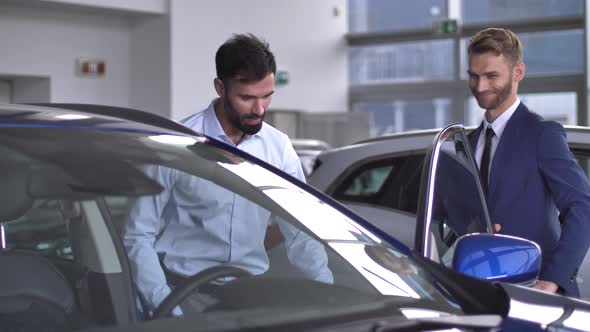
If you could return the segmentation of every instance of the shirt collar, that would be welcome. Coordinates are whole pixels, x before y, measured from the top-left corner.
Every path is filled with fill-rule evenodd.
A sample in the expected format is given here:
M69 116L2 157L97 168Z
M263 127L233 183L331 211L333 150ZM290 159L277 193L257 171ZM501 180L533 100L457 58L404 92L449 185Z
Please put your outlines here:
M516 101L505 111L497 118L490 124L486 121L485 115L483 121L484 127L484 131L489 126L491 126L493 130L496 137L500 138L509 120L516 110L520 103L520 99L517 97Z
M225 141L231 142L231 139L227 136L222 127L216 115L214 107L216 103L221 99L215 98L204 111L204 126L203 130L205 135L212 137L216 137ZM252 136L256 137L260 137L262 129L257 133L253 135L246 134L242 142L246 140Z

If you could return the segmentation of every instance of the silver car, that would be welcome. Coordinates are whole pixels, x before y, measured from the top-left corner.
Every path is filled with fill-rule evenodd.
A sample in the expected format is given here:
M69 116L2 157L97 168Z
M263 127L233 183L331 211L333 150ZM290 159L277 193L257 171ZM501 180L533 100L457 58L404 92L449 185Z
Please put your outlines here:
M391 134L367 140L348 146L327 151L317 156L315 169L308 178L308 183L336 199L390 235L394 236L409 247L415 247L416 215L424 157L438 130L432 129ZM566 126L568 145L587 175L590 174L590 128L584 127ZM590 278L590 255L586 255L577 277L582 299L590 299L590 283L585 283L586 277Z
M307 177L311 172L317 156L323 151L330 149L331 147L329 144L323 141L314 139L308 139L292 138L291 142L296 152L300 159L304 173Z

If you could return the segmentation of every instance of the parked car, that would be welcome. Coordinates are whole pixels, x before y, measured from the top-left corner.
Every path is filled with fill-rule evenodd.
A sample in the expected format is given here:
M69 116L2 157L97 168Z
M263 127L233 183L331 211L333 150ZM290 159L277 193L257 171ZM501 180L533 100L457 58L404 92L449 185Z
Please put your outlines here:
M418 207L420 185L422 178L422 168L424 158L433 141L438 130L432 129L391 134L363 141L344 147L330 150L317 156L316 168L308 178L308 183L338 200L387 233L394 236L409 247L415 247L416 214ZM566 126L568 144L585 172L590 175L590 128L584 127ZM577 277L582 299L590 299L590 283L585 279L590 278L590 254L585 257Z
M288 331L314 330L321 331L406 331L453 329L487 331L559 330L570 331L589 329L590 303L538 291L505 282L526 283L535 279L539 271L540 251L534 243L522 239L485 234L466 234L457 241L454 251L431 246L431 239L449 233L433 211L444 209L452 214L452 205L438 204L445 193L432 186L459 174L465 182L464 193L473 199L463 212L471 214L462 222L473 230L491 227L470 149L466 149L465 131L459 126L448 127L438 135L432 150L424 159L428 181L424 181L417 214L422 226L416 231L423 234L421 248L413 251L332 199L267 164L225 144L193 132L172 121L138 111L98 106L62 104L58 106L0 105L0 203L0 331L35 331L97 330L102 331L230 331L262 329ZM154 166L175 171L179 193L200 189L193 182L208 181L208 188L243 197L275 219L324 250L334 281L322 282L309 279L292 266L283 243L267 247L270 269L257 275L231 261L202 271L176 287L155 311L145 307L138 294L120 233L128 221L126 211L136 198L163 195L164 184L144 171ZM170 313L193 290L215 281L219 293L201 312L169 319ZM454 271L432 261L452 257ZM250 239L262 247L266 235L253 233ZM241 222L251 223L257 215L239 216Z
M331 147L329 144L323 141L314 139L310 139L292 138L291 142L294 148L300 159L304 173L307 177L311 172L317 156L323 151L330 149Z

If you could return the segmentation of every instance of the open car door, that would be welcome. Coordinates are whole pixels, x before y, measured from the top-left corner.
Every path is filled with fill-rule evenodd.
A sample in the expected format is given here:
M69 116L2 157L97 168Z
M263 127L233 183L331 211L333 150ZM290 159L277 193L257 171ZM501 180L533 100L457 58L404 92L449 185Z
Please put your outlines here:
M470 144L463 126L459 125L450 125L437 134L431 148L425 156L418 206L416 227L415 248L425 257L459 271L479 278L519 283L528 283L536 280L540 268L541 256L539 247L533 242L518 238L493 233L492 223L480 179L479 172Z

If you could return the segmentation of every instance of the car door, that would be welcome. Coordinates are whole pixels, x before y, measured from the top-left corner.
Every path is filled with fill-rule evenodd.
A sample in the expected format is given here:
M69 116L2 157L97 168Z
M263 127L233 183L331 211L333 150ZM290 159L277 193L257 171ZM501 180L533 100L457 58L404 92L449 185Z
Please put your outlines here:
M491 223L478 173L478 169L464 128L460 125L451 125L440 132L436 137L432 147L426 154L424 161L416 219L416 226L415 249L426 257L450 267L454 244L459 237L471 233L491 232Z
M570 149L587 176L590 178L590 130L579 127L566 127L568 142ZM590 253L587 253L578 271L577 278L578 286L580 290L580 297L583 299L590 299L590 288L589 284L586 280L590 279Z
M356 168L334 187L332 194L334 198L343 203L387 233L393 235L409 247L414 247L416 212L421 173L424 156L422 152L415 154L405 154L385 157L365 163Z

